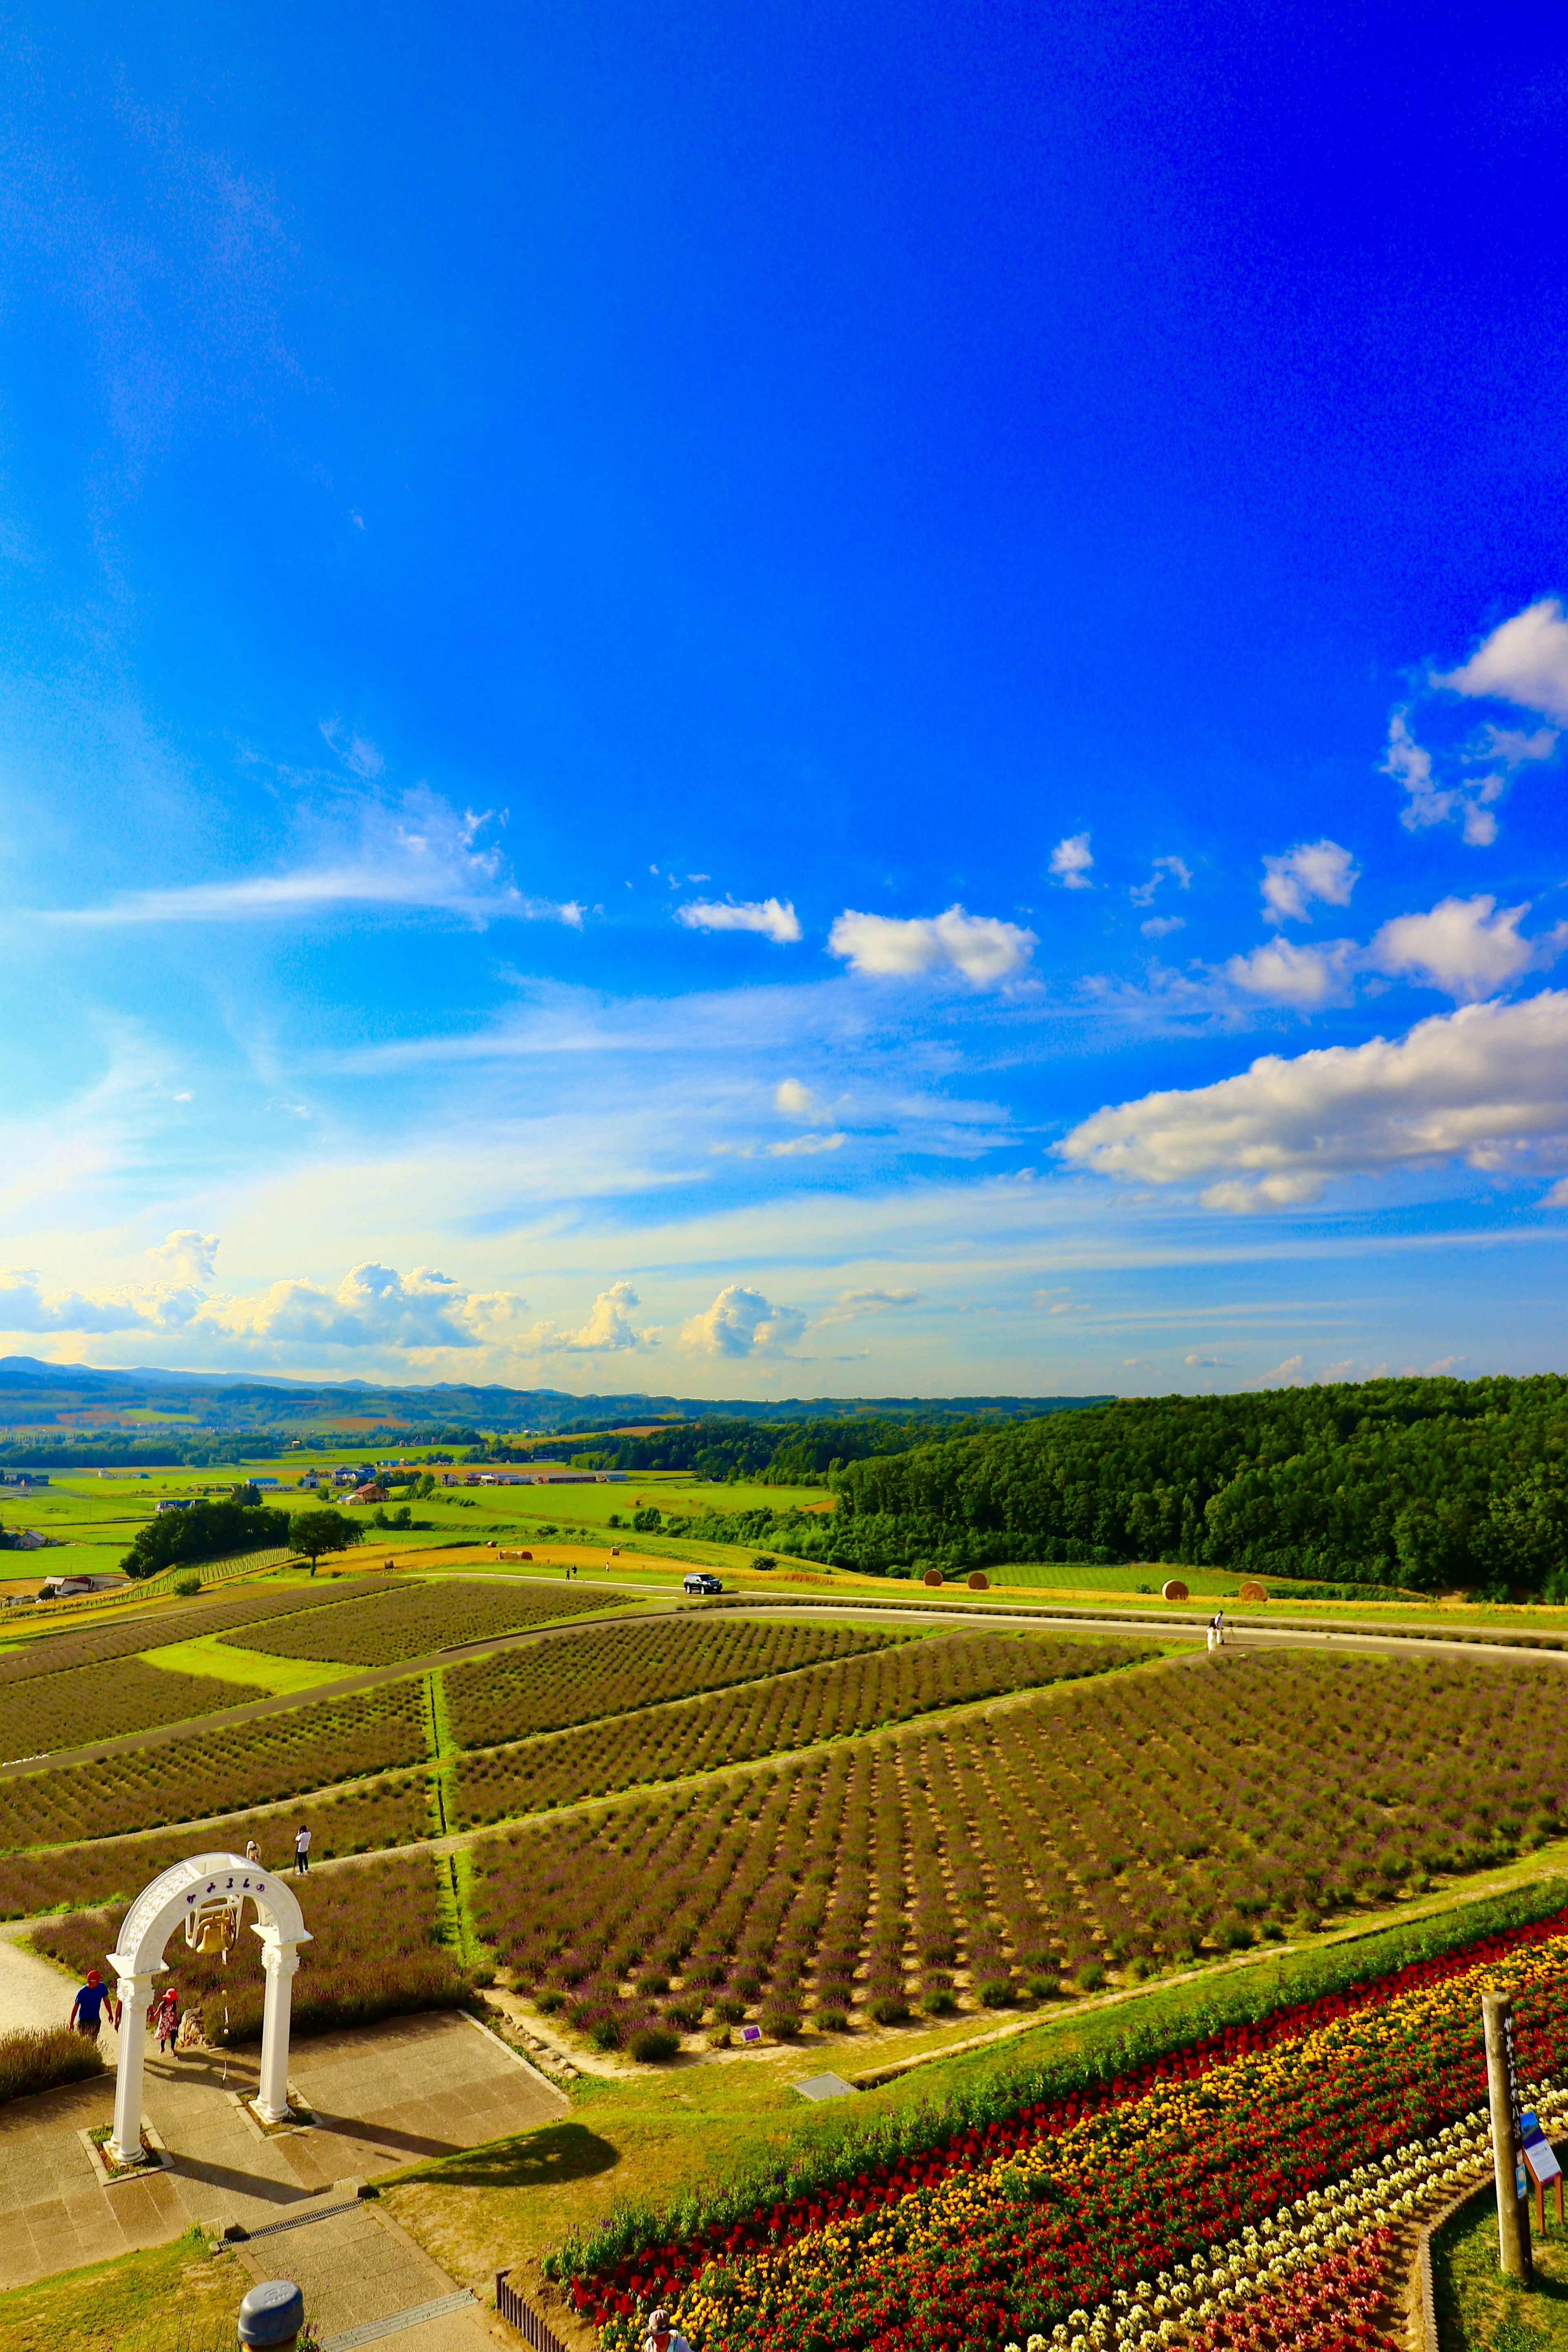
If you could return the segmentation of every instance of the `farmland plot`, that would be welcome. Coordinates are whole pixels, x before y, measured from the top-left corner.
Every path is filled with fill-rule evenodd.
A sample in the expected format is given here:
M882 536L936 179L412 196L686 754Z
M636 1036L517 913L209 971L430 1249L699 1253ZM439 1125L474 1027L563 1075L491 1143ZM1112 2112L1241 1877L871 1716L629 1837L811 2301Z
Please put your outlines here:
M242 1854L254 1836L265 1864L275 1868L287 1865L297 1820L308 1820L312 1829L311 1857L317 1862L416 1842L432 1833L429 1786L424 1773L405 1773L372 1781L311 1803L299 1812L245 1811L133 1837L109 1838L75 1845L37 1849L0 1858L0 1918L26 1917L60 1908L129 1900L163 1869L197 1851L227 1851Z
M447 1805L452 1826L465 1829L642 1782L672 1779L882 1726L939 1708L1115 1668L1152 1654L1146 1646L986 1632L909 1643L708 1697L654 1707L505 1751L464 1759L456 1767Z
M1429 1878L1481 1868L1549 1835L1568 1802L1568 1690L1557 1672L1260 1656L1238 1659L1218 1673L1163 1675L1082 1686L996 1717L932 1727L711 1788L700 1807L649 1798L502 1837L476 1850L475 1922L521 1983L566 2002L576 2023L616 2036L658 2009L668 1988L681 2026L753 2014L784 2032L809 2008L830 2019L1007 2000L1223 1951Z
M520 1584L499 1586L452 1580L399 1586L345 1607L301 1618L277 1627L248 1629L228 1635L229 1645L290 1657L373 1666L395 1664L452 1646L616 1607L621 1596L568 1587Z
M176 1639L182 1641L226 1632L240 1625L346 1601L381 1587L356 1579L335 1591L300 1586L250 1593L220 1602L199 1603L138 1612L135 1616L29 1640L19 1648L0 1654L0 1686L137 1654Z
M131 1656L73 1668L14 1684L5 1696L1 1741L18 1759L83 1747L93 1741L214 1714L267 1696L265 1688L169 1670Z
M416 1679L194 1735L104 1760L0 1779L0 1851L103 1837L209 1816L216 1808L245 1807L423 1760L426 1751L423 1685Z
M742 1621L666 1619L587 1630L542 1644L446 1669L445 1686L448 1724L457 1745L473 1748L593 1719L889 1646L911 1637L854 1627L752 1623Z
M421 1855L375 1863L307 1883L306 1904L312 1941L301 1948L292 2001L293 2034L309 2035L409 2011L459 2005L469 1981L440 1935L440 1882L436 1863ZM174 1974L187 2009L200 2010L205 2038L216 2045L260 2039L264 1990L259 1941L246 1931L227 1964L170 1946ZM42 1924L31 1932L37 1948L79 1971L101 1964L113 1948L124 1910L75 1913Z

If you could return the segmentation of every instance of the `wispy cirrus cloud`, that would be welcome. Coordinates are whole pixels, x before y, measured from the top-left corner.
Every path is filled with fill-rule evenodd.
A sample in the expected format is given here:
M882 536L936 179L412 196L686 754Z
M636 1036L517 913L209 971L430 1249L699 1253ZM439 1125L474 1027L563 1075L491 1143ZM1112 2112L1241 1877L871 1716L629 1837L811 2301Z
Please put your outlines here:
M346 823L334 829L356 837L333 842L327 853L275 872L126 893L97 905L48 910L44 919L56 923L100 927L269 920L357 907L441 911L483 923L506 918L555 921L581 929L584 912L582 905L537 898L520 890L508 876L500 847L482 839L493 813L460 812L426 787L419 785L391 805L373 796L357 797Z

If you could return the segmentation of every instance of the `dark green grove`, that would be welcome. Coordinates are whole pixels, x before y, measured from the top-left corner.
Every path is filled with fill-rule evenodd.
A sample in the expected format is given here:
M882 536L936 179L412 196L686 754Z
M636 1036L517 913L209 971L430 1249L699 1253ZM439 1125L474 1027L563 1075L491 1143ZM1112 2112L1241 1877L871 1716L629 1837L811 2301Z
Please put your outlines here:
M1314 1581L1568 1600L1568 1380L1548 1374L1524 1380L1412 1378L1229 1395L1126 1400L837 1465L830 1476L838 1501L832 1517L760 1510L688 1520L687 1530L872 1570L949 1570L1015 1560L1144 1560Z

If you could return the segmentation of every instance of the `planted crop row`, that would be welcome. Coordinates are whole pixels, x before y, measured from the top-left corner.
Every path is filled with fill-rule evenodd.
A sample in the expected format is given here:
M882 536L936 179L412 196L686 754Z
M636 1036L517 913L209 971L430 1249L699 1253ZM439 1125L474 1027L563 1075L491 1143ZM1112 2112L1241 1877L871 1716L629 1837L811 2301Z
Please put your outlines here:
M811 2007L822 2021L1033 1998L1224 1950L1445 1873L1479 1869L1548 1834L1568 1804L1568 1689L1555 1672L1258 1655L1218 1670L1125 1678L992 1717L948 1724L710 1790L699 1808L654 1799L512 1833L476 1851L476 1922L503 1964L590 2030L619 2033L670 1991L679 2025L756 2013L782 2032Z
M379 1862L305 1883L300 1892L313 1941L302 1947L293 1988L292 2032L302 2037L407 2011L460 2005L470 1980L441 1937L442 1898L437 1865L426 1856ZM185 2009L200 2011L205 2038L216 2046L260 2039L264 1990L258 1943L247 1926L228 1963L190 1953L180 1937L167 1947L169 1969L159 1984L175 1983ZM114 1948L124 1907L76 1913L45 1923L32 1932L37 1948L79 1972L99 1965ZM68 2008L68 1987L63 1987L62 2008Z
M447 1720L457 1745L473 1748L704 1692L885 1647L910 1637L860 1629L679 1618L601 1627L445 1670Z
M402 1585L315 1616L276 1628L229 1635L230 1645L290 1657L375 1666L401 1663L465 1643L500 1635L617 1605L618 1596L585 1591L576 1587L509 1583L495 1586L455 1580Z
M134 1654L170 1642L196 1639L250 1622L344 1602L379 1588L357 1578L332 1592L313 1585L248 1593L225 1601L195 1602L153 1612L144 1612L107 1623L29 1640L25 1646L0 1655L0 1685Z
M14 1685L5 1699L3 1738L17 1759L79 1747L122 1734L209 1715L268 1696L266 1689L153 1666L133 1656L74 1668Z
M417 1764L426 1753L422 1685L415 1680L192 1735L110 1759L0 1780L0 1851L106 1837L209 1816L216 1807L236 1808L273 1801L399 1765Z
M432 1833L429 1784L424 1773L413 1772L374 1780L293 1812L240 1812L193 1826L173 1827L145 1835L38 1850L0 1858L0 1918L27 1917L68 1906L130 1901L162 1871L176 1861L206 1850L242 1853L254 1837L268 1867L287 1866L298 1820L308 1820L312 1831L311 1856L315 1862L414 1843Z
M453 1829L481 1825L643 1782L668 1780L875 1727L935 1709L1107 1670L1151 1654L1141 1644L1078 1643L1053 1637L974 1633L886 1648L707 1697L671 1703L459 1762L452 1773L447 1808Z

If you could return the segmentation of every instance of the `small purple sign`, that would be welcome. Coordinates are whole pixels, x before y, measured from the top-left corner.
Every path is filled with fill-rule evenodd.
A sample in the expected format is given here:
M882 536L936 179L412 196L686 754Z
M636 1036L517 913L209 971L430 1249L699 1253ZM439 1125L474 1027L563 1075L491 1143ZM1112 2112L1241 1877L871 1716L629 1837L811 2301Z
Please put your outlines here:
M762 2030L757 2024L744 2025L742 2030L742 2040L744 2043L752 2044L760 2042L763 2038Z

